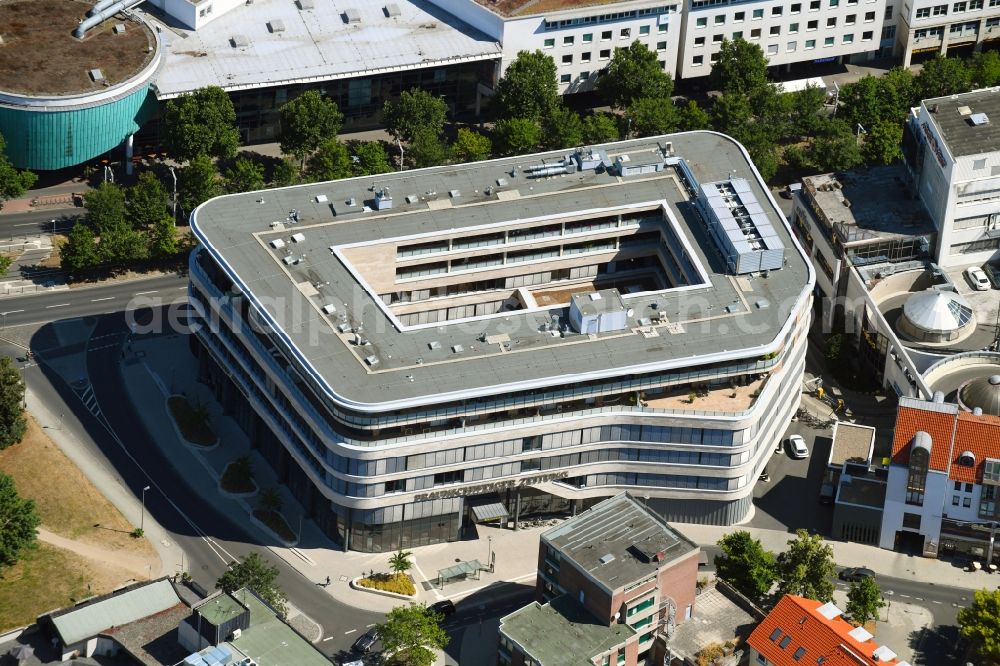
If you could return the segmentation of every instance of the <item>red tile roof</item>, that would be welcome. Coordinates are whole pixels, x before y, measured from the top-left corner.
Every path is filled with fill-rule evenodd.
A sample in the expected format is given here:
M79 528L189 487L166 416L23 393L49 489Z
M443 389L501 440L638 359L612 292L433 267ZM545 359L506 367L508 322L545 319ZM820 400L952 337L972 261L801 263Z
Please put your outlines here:
M838 615L831 620L820 614L817 609L824 605L820 602L791 595L785 595L763 621L757 626L748 639L748 643L769 661L777 666L889 666L906 663L895 658L875 660L873 654L880 644L873 640L859 641L848 634L854 627ZM791 638L782 649L781 644L786 637ZM804 650L797 660L794 655L800 649Z
M892 452L892 462L904 465L908 464L911 440L917 431L925 431L931 436L932 444L929 465L930 469L946 472L951 458L950 450L955 424L955 415L900 405L897 413Z
M958 421L949 474L949 479L973 483L981 481L985 458L1000 459L1000 417L990 416L975 416L966 412L958 414ZM971 451L975 457L975 466L971 467L957 464L958 459L964 451Z

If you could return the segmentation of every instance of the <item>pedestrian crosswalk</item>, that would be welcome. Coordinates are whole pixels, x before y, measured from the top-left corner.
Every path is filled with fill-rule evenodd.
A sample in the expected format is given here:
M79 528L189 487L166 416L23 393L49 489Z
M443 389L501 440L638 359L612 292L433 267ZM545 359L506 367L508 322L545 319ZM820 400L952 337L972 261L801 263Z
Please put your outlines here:
M74 388L81 401L89 412L96 417L101 417L101 411L91 384L87 383L85 387L81 389Z

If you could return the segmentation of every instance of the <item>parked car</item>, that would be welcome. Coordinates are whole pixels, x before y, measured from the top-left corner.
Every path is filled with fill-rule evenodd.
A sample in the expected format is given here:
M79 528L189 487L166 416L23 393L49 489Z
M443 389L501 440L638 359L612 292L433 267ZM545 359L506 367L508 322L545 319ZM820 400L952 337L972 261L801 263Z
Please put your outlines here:
M982 265L982 269L986 275L992 286L994 288L1000 289L1000 263L994 262L995 263L987 262Z
M429 609L444 616L448 616L456 612L456 608L454 604L451 600L442 600L430 605Z
M365 654L369 652L377 640L377 629L372 627L358 638L353 644L352 649L356 652L363 654Z
M981 291L986 291L991 289L991 284L986 274L981 268L973 266L966 269L964 273L966 278L975 289Z
M821 487L819 498L820 503L826 505L831 504L834 502L836 494L836 490L832 482L824 482Z
M808 457L809 452L804 440L800 435L793 435L788 438L787 443L788 450L791 457L797 459L803 459Z
M840 571L839 578L844 581L855 582L870 578L875 579L875 572L870 569L863 567L849 567Z

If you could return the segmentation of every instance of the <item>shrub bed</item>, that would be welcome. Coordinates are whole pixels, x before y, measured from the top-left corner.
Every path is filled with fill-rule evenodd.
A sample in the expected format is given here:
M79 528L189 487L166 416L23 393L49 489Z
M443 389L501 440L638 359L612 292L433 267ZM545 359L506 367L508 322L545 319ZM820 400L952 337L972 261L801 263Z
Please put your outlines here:
M223 473L220 484L224 491L237 494L252 493L258 490L257 486L253 479L246 476L238 471L239 467L236 463L229 463Z
M396 573L392 574L384 573L379 573L372 576L362 578L357 580L357 584L363 587L410 596L416 595L416 588L411 578L406 573Z
M171 415L185 439L194 444L207 447L217 444L218 438L205 419L201 417L187 399L181 396L170 396L167 401L168 408Z
M274 511L261 509L256 509L252 514L285 541L290 542L296 541L296 536L287 523L282 515Z

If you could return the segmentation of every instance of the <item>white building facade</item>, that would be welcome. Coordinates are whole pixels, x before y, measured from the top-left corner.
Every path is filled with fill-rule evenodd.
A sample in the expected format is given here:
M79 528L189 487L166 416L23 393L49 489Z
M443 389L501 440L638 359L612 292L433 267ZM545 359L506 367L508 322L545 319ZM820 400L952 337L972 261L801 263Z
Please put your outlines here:
M896 55L901 56L903 67L909 66L915 54L947 54L955 48L981 50L985 43L1000 39L1000 0L904 0L899 8L895 34Z

